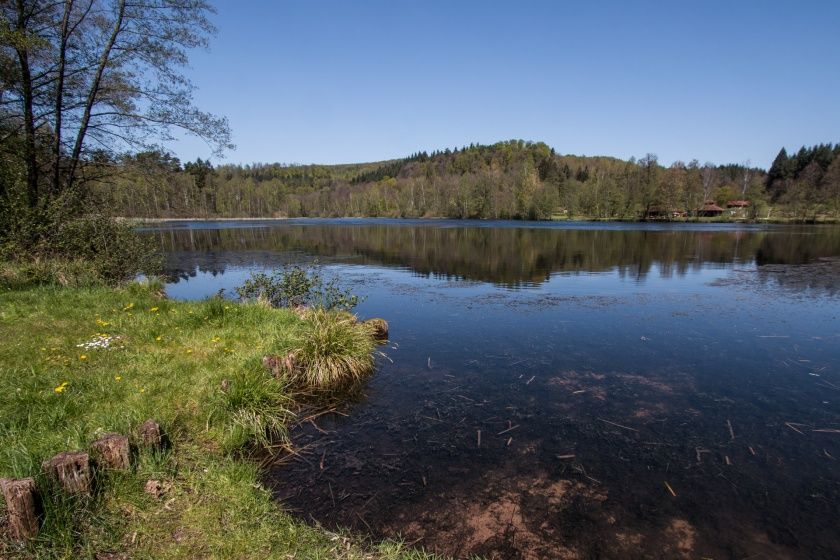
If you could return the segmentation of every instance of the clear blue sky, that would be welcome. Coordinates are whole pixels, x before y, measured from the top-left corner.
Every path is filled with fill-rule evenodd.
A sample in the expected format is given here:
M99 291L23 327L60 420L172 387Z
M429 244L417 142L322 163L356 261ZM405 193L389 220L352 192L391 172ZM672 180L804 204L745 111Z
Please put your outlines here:
M766 168L780 148L840 141L840 1L722 1L670 2L404 1L326 1L217 0L217 34L209 52L194 53L189 74L199 89L195 97L200 108L229 117L237 149L227 154L227 162L341 163L379 160L405 156L412 152L516 138L545 141L562 153L628 157L656 153L663 164L695 158L720 163L749 161ZM171 147L183 160L209 156L209 149L193 140L182 140Z

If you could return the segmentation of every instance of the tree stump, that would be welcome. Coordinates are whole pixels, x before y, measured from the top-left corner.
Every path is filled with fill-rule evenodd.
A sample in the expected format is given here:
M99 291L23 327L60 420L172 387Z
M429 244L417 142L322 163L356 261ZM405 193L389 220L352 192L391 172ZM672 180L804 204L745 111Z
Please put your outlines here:
M90 460L88 453L78 451L76 452L63 452L42 463L42 468L47 475L57 482L62 489L69 494L89 494L91 490L91 483Z
M91 449L94 460L99 467L104 468L118 470L126 470L130 468L129 447L129 441L127 437L121 434L115 433L107 433L91 444Z
M21 541L35 537L39 531L39 527L36 508L36 489L34 479L30 477L21 479L0 479L0 486L6 505L9 531L10 537L14 540Z
M163 434L160 425L152 419L148 419L139 428L138 433L142 444L147 447L161 447L163 443Z
M378 318L374 318L364 321L364 324L369 326L372 330L374 339L382 341L388 340L389 332L389 325L384 319Z

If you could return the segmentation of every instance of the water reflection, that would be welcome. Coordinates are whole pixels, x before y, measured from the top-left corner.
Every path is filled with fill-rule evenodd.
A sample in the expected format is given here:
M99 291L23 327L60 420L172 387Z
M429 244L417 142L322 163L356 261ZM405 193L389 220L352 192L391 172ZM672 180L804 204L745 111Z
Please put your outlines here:
M183 278L199 273L222 274L228 266L264 268L301 258L300 252L328 261L406 268L420 274L443 278L481 281L511 288L540 286L553 274L616 271L622 276L644 280L654 267L662 275L684 275L710 265L799 264L840 253L840 228L803 228L708 226L673 228L611 225L608 229L571 227L511 227L510 222L489 222L477 227L444 221L428 223L380 223L372 221L350 221L271 222L232 227L230 223L171 225L146 230L156 238L167 254L167 274Z

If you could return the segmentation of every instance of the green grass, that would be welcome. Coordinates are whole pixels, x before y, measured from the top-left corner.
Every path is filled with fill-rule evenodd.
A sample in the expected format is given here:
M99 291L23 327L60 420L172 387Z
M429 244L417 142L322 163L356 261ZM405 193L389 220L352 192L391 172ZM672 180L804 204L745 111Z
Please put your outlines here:
M304 314L305 320L292 332L287 345L283 348L284 352L292 355L296 368L291 374L291 382L313 392L331 392L348 388L357 384L371 374L374 368L374 355L376 344L373 337L373 329L368 325L357 322L355 317L348 313L315 309Z
M131 472L97 474L97 491L89 498L66 498L59 492L46 491L44 523L38 539L22 548L0 540L0 558L93 558L102 553L120 553L126 558L389 558L430 558L391 542L361 549L350 535L335 535L301 524L283 512L260 482L260 470L246 452L284 436L295 405L287 389L264 370L260 358L293 345L310 326L290 311L222 301L178 302L158 298L159 282L120 288L43 286L1 290L0 303L0 476L39 476L40 462L63 450L85 449L102 432L117 431L134 437L135 429L148 417L159 421L173 443L167 451L141 451ZM146 494L142 488L148 479L162 480L172 487L161 499ZM84 349L76 346L104 333L115 338L111 349Z

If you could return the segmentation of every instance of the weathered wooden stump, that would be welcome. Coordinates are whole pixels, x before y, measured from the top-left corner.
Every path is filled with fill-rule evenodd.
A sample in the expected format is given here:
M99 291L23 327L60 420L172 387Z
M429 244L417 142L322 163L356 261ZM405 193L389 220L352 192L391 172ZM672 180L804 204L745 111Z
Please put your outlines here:
M139 427L138 434L141 442L143 446L152 448L161 447L163 443L163 433L159 424L152 419L148 419Z
M384 319L378 318L372 318L364 321L364 324L369 326L372 330L374 339L381 341L387 340L389 335L389 325Z
M127 437L121 434L115 433L107 433L91 444L91 450L95 463L101 468L120 470L126 470L130 468L129 447L129 441Z
M89 494L91 490L91 482L90 459L88 453L77 451L75 452L63 452L42 463L42 468L45 473L58 483L61 488L68 494Z
M0 486L6 505L9 533L11 539L21 541L35 537L39 530L36 506L36 490L34 478L13 479L5 478L0 480Z
M294 354L290 353L285 356L270 355L263 357L263 364L271 373L275 378L279 378L285 375L292 375L297 369L298 365L296 360Z

